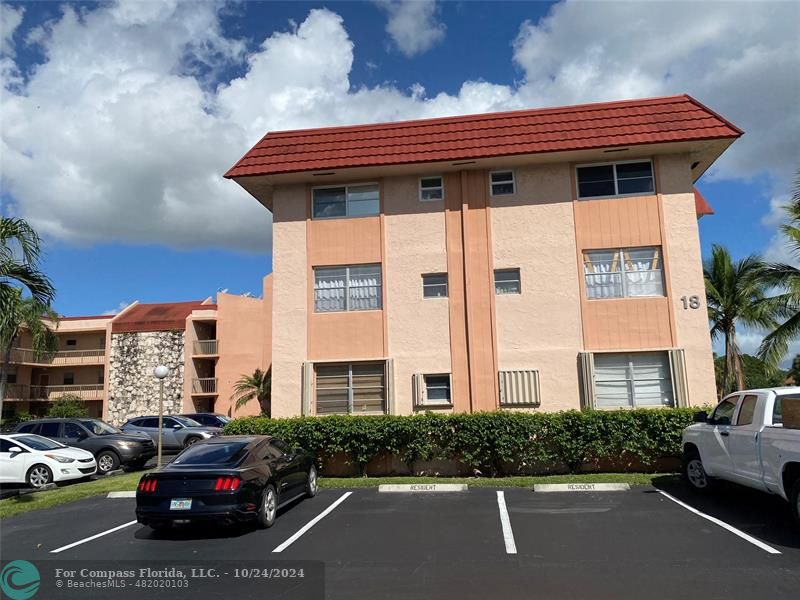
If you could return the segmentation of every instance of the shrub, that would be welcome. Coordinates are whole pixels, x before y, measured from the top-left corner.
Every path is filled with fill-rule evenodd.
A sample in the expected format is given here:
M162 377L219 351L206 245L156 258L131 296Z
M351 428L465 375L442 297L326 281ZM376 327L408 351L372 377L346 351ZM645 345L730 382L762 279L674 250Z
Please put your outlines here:
M53 402L48 408L47 413L47 417L72 418L77 418L88 417L88 408L85 402L77 396L72 394L64 394Z
M18 412L0 420L0 431L5 432L12 431L16 425L22 422L28 421L37 417L27 412Z
M681 431L691 423L695 409L642 409L611 411L568 411L557 413L496 412L445 414L424 413L411 416L336 416L275 419L248 417L234 420L225 426L225 434L263 434L272 435L314 453L322 466L335 454L344 453L362 475L371 459L383 455L396 455L412 469L415 461L436 459L456 461L490 475L503 475L510 471L538 472L569 471L576 472L587 466L607 463L623 470L634 461L649 467L659 459L680 456Z

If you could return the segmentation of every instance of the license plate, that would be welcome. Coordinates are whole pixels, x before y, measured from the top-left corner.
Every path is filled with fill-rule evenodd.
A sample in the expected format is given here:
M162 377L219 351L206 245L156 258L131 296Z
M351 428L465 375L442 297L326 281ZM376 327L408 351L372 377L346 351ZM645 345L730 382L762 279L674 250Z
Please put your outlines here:
M192 499L172 499L170 503L170 510L191 510Z

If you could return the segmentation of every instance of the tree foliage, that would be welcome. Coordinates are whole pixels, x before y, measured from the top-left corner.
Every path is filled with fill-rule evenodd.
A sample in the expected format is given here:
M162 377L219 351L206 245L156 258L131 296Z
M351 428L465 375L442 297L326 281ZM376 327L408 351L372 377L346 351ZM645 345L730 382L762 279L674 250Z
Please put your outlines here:
M235 403L235 409L238 410L254 399L257 400L260 406L262 415L268 417L271 415L271 368L266 371L256 369L252 375L243 375L237 382L234 387L234 392L232 399Z
M79 396L72 394L64 394L50 404L47 413L47 417L70 418L81 418L90 416L86 403Z

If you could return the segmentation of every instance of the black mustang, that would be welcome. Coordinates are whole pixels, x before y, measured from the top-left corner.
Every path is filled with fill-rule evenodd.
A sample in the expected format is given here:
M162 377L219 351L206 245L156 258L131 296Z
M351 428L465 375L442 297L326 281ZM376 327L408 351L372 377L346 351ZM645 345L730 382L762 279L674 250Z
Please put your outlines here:
M138 522L156 529L170 527L175 521L217 521L227 523L255 520L262 528L270 527L274 522L278 508L304 495L312 497L317 493L317 473L312 456L300 449L291 449L283 442L270 436L225 436L202 441L188 447L160 471L146 474L140 480L136 495L136 514Z

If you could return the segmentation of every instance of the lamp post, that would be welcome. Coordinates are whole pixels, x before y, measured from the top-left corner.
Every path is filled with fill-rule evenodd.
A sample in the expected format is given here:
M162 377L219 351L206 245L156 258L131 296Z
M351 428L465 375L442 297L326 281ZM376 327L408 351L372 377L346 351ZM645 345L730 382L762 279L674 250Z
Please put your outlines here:
M160 386L159 407L158 434L157 467L160 471L162 464L162 450L163 428L163 409L164 387L164 380L169 373L169 369L164 365L160 365L154 368L153 374L159 381Z

